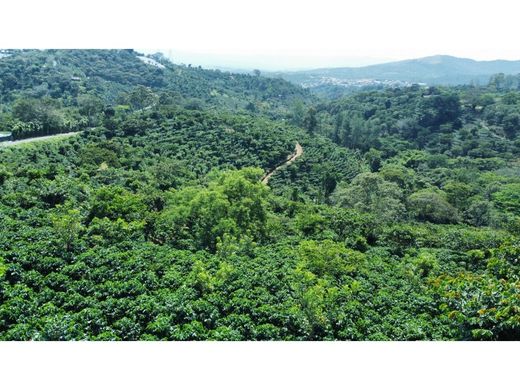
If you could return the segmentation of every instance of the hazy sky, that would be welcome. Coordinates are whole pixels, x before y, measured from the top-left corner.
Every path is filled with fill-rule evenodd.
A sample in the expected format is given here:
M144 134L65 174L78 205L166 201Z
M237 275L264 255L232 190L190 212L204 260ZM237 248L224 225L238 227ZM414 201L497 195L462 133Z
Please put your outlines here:
M25 0L1 6L3 18L0 28L0 47L96 47L171 48L174 59L195 64L270 69L305 68L324 66L355 66L397 59L411 58L437 54L447 54L478 59L520 59L520 46L517 42L519 34L519 6L512 0L481 1L443 0L369 0L357 1L341 0L290 1L284 0L188 0L184 1L144 0L111 1L98 0L66 2L54 0L32 2Z
M361 66L391 61L393 57L372 57L350 56L339 53L300 53L283 51L279 52L264 51L256 53L246 53L230 51L213 52L209 51L205 52L188 51L184 50L158 48L154 49L146 48L145 49L137 48L137 50L146 54L150 54L158 52L162 52L176 63L180 63L196 65L200 65L204 67L214 67L224 69L240 69L249 70L253 69L274 70L288 70L309 69L323 67Z

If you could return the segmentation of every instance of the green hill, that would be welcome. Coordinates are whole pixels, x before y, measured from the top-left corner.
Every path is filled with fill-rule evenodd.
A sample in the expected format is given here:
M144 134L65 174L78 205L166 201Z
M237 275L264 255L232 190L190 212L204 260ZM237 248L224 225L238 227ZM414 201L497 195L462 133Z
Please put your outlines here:
M360 67L326 68L306 71L273 73L273 75L312 89L328 96L332 96L350 91L357 91L361 89L378 89L395 86L405 86L413 84L440 85L454 85L475 84L486 85L493 75L501 73L513 75L520 74L520 61L495 60L491 61L481 61L444 55L439 55L423 58L392 62Z
M138 86L150 88L159 99L179 101L186 105L209 107L216 107L220 109L243 110L250 105L249 110L257 110L265 112L277 111L284 102L294 99L311 99L308 92L283 80L211 70L173 64L160 54L148 57L130 49L126 50L20 50L7 51L9 55L0 59L0 95L3 102L9 102L19 95L39 98L47 96L63 99L65 104L74 104L74 100L83 94L91 94L102 98L104 102L113 103L123 100L125 93L129 93Z
M520 95L511 79L498 75L486 87L407 87L360 93L334 100L323 100L292 84L255 75L237 75L174 65L157 55L144 58L132 50L6 51L0 62L0 131L11 131L14 138L27 138L23 144L0 144L0 340L520 340L520 196ZM51 134L77 130L75 137L55 137ZM50 135L45 142L31 142L42 135ZM274 172L266 185L262 179L267 172Z

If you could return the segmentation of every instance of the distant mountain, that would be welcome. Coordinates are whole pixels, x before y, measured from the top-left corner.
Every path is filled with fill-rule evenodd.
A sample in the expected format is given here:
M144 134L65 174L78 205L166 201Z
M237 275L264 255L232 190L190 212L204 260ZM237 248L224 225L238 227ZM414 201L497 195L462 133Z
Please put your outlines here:
M306 71L290 72L278 72L273 75L312 89L319 89L325 86L349 88L378 87L393 85L407 85L415 83L433 85L456 85L474 83L487 84L491 76L498 73L513 74L520 74L520 61L495 60L491 61L481 61L444 55L438 55L421 58L360 67L326 68Z

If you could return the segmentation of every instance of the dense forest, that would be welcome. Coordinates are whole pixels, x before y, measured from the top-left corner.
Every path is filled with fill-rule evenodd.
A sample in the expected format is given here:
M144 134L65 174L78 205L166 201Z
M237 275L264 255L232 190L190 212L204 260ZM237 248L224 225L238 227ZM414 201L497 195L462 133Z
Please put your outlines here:
M327 100L280 79L268 78L257 72L242 75L173 64L161 55L144 56L132 50L10 50L0 60L0 132L10 132L14 140L75 131L73 137L0 145L0 340L520 340L520 94L516 77L497 75L485 86L424 87L389 88ZM304 153L289 165L281 165L300 143ZM275 167L279 167L266 185L260 180Z
M144 57L132 50L51 50L43 51L25 50L6 51L7 56L0 58L0 115L0 132L9 131L15 139L74 131L98 125L105 111L116 112L130 112L152 108L158 105L176 105L187 109L253 113L258 113L271 118L282 118L288 115L291 102L311 102L313 98L308 91L283 80L261 77L258 70L254 76L207 70L190 66L175 65L160 54Z

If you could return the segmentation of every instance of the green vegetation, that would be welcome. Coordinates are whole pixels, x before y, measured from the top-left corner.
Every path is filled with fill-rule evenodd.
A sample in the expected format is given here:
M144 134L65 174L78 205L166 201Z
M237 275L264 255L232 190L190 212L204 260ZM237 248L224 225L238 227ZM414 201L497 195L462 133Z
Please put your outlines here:
M165 68L144 64L134 51L15 51L0 60L0 130L21 129L16 138L82 130L76 137L0 149L0 340L520 340L520 190L519 139L520 95L509 86L497 88L496 77L487 87L405 88L363 93L332 101L319 100L291 84L258 75L238 75L174 65L158 55L152 57ZM268 187L260 182L263 175L293 153L297 141L303 146L303 155L271 176Z
M310 70L272 73L276 76L297 84L310 88L313 93L324 97L335 98L362 91L375 90L382 90L389 87L404 86L409 86L415 83L425 85L448 85L452 86L465 84L470 85L475 84L486 85L491 77L495 87L502 89L518 89L519 83L520 61L506 61L502 60L488 61L481 61L444 55L436 55L428 57L358 67L344 68L325 68Z
M205 108L219 111L256 113L275 118L288 114L287 103L313 100L308 92L283 80L206 70L189 66L175 65L158 53L152 57L160 67L144 63L134 50L49 50L45 51L27 50L12 50L9 57L3 57L0 62L0 104L11 105L11 109L0 108L0 132L4 130L12 132L15 139L72 131L99 125L104 115L116 112L150 109L158 104L178 106L193 110Z

